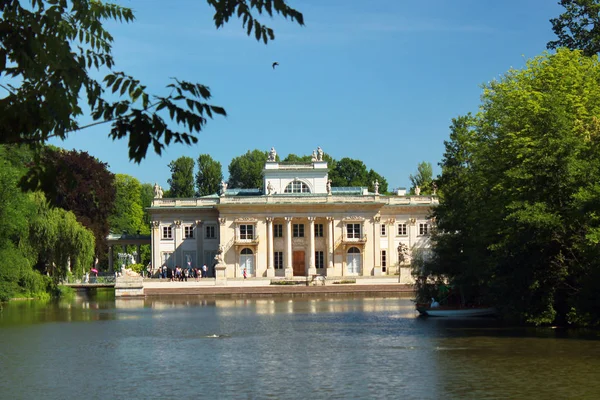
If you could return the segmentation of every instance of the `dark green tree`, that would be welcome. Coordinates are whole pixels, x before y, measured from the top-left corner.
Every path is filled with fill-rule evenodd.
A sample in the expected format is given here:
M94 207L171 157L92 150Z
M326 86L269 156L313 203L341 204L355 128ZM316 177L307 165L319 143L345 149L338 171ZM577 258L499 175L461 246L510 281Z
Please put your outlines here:
M367 176L368 187L371 192L374 192L374 183L376 180L379 184L379 192L380 194L384 194L388 193L388 183L386 179L381 175L376 172L372 169L370 169Z
M557 18L551 19L553 30L559 39L550 42L546 45L550 49L556 49L560 47L566 47L572 50L581 50L585 55L590 56L600 53L600 0L560 0L559 4L563 6L566 10Z
M201 154L198 158L198 172L196 175L196 185L198 196L204 196L216 193L219 191L221 182L223 179L222 167L220 162L216 161L208 154Z
M87 152L67 151L62 149L47 147L42 152L38 161L31 165L22 183L27 187L36 187L32 182L41 176L42 190L51 205L73 212L81 224L93 232L95 239L97 256L103 261L108 249L106 242L106 238L109 232L109 217L113 211L116 191L114 181L114 176L108 169L108 165L91 156Z
M103 123L110 124L109 135L112 139L128 138L129 158L137 162L144 158L150 146L159 155L164 147L174 142L190 144L198 142L197 135L215 114L226 115L224 108L205 103L212 95L207 86L173 78L166 88L166 94L150 94L143 83L124 72L116 70L112 50L113 39L103 23L110 21L132 23L136 17L131 9L104 2L84 0L32 0L23 5L21 0L0 1L0 25L2 29L2 45L0 49L0 74L2 78L0 104L0 143L13 143L42 144L51 138L62 138L91 125L81 126L78 120L85 108L89 109L95 125ZM285 0L206 0L216 10L213 18L218 29L236 15L248 34L265 43L275 38L273 30L262 24L255 16L266 14L270 17L277 14L303 25L303 15L287 5ZM102 80L93 79L97 71L108 71Z
M186 198L193 197L195 193L194 188L194 169L195 163L192 157L182 156L170 163L169 166L171 173L171 178L168 179L168 184L170 185L168 197L181 198Z
M256 149L252 151L249 151L245 154L234 158L230 163L228 168L229 174L228 184L230 188L262 188L263 184L263 169L268 157L268 152Z
M356 187L360 186L369 187L369 180L368 172L365 165L362 161L345 157L338 161L333 168L333 170L329 177L332 181L332 186L341 187L350 187L354 186Z
M494 303L504 316L528 323L570 323L586 325L600 325L600 301L595 293L600 292L600 219L596 213L600 204L600 122L594 110L600 109L600 67L596 59L584 56L581 52L560 49L554 54L545 54L529 61L525 69L508 71L500 80L485 85L479 115L456 118L446 148L440 180L440 206L434 210L439 233L434 237L434 258L427 267L431 273L448 277L466 301Z
M283 161L283 162L296 163L304 163L311 162L312 156L310 155L299 156L295 154L291 153L286 156L286 157Z

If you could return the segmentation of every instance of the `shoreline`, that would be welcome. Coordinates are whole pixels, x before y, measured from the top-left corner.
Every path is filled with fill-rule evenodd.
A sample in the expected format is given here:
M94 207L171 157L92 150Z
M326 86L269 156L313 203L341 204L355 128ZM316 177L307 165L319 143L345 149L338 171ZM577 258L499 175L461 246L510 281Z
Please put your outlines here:
M368 285L346 284L339 285L314 286L286 285L252 286L230 286L214 287L200 286L188 287L181 285L174 287L145 287L143 296L147 297L164 295L168 296L179 295L237 296L246 295L263 297L272 296L284 296L288 295L297 296L329 295L366 294L395 295L394 296L415 294L413 285L390 284Z

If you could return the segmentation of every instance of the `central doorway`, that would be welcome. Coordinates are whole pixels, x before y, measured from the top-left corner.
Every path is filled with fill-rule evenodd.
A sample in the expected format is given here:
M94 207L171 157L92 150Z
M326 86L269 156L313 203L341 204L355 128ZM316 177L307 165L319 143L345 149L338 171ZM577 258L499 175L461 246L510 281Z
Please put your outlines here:
M296 276L306 276L305 257L305 252L303 251L294 251L293 254L293 275Z
M246 248L241 251L240 258L240 276L244 276L243 275L244 270L246 270L246 275L249 277L254 276L254 255L251 249Z
M361 256L360 251L357 247L353 247L348 250L346 263L347 267L347 271L348 275L361 275Z

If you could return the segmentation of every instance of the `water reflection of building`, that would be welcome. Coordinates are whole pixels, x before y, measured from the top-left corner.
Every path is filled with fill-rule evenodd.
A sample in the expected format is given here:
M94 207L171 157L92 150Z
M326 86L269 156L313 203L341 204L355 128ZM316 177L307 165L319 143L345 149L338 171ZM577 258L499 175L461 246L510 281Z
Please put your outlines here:
M347 277L391 275L397 272L399 260L409 261L402 253L408 250L428 248L432 222L429 218L431 207L437 204L437 196L407 196L404 191L398 191L397 195L387 196L378 194L378 184L374 183L374 192L362 187L331 187L327 163L316 155L311 163L285 163L272 160L266 162L263 172L263 189L229 189L224 183L219 193L199 198L176 199L156 197L150 209L152 217L152 265L201 267L204 263L211 268L215 263L215 256L220 254L225 265L227 278L242 277L245 269L248 277L283 277L321 275L332 277Z

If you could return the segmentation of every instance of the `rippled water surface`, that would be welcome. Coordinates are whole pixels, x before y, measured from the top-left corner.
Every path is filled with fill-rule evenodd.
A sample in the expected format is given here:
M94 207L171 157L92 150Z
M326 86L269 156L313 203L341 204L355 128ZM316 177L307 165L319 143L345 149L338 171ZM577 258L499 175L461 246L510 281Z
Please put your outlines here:
M176 297L118 300L101 294L58 303L20 302L5 304L0 314L0 399L226 399L441 399L600 398L600 335L593 331L571 331L547 328L510 328L489 319L454 320L416 318L411 299L372 297L218 298Z

